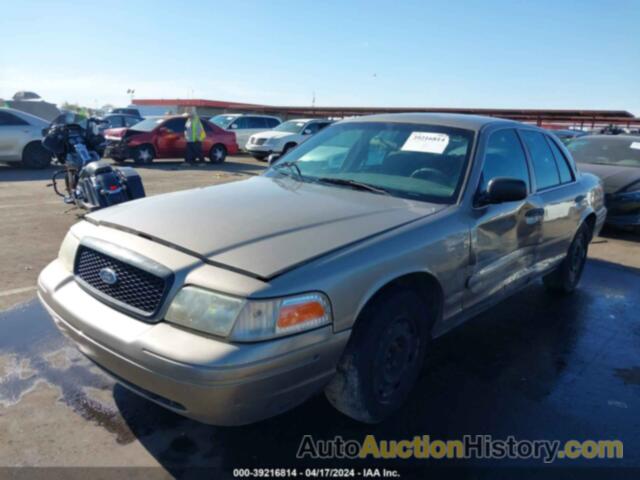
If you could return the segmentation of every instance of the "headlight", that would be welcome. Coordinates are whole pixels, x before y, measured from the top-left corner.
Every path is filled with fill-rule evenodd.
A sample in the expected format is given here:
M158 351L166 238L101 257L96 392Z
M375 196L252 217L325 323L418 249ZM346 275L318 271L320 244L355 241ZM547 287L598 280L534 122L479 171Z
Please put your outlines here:
M174 299L165 318L170 322L203 332L225 337L235 341L252 341L263 340L292 334L329 324L332 320L329 302L325 295L317 292L269 300L253 300L241 299L213 292L196 287L189 286L182 289Z
M79 245L79 240L70 230L66 235L59 249L58 258L68 272L73 272L74 266L74 262L77 249Z
M235 320L243 306L244 300L216 293L196 287L188 286L180 290L171 304L165 318L169 321L189 328L224 337L228 336L233 326Z

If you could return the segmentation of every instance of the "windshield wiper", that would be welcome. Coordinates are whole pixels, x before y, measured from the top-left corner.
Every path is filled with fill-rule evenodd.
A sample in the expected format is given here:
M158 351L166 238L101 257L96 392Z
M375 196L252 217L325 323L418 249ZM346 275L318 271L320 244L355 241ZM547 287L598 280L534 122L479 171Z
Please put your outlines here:
M354 180L331 177L321 177L317 179L318 182L337 185L344 186L348 186L357 189L371 192L386 195L391 195L388 191L382 188L371 185L366 183L360 182Z
M300 179L304 178L303 177L302 173L299 167L295 162L287 161L288 162L284 162L276 163L271 167L277 170L278 170L282 168L288 168L296 173L296 176Z

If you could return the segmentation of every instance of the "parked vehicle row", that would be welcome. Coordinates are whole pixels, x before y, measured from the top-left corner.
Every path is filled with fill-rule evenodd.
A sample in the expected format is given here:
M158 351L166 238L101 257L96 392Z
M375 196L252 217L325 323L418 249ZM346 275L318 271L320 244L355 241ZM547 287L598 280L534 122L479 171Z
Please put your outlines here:
M268 130L272 129L281 124L281 120L277 117L265 115L237 114L223 114L214 116L209 121L226 131L235 133L236 141L240 149L244 149L251 135Z
M540 278L552 292L570 294L579 285L590 241L601 229L606 213L601 179L576 169L571 154L558 139L544 130L512 121L466 115L402 114L354 118L331 125L290 151L262 175L245 180L151 198L91 213L69 230L56 259L40 274L37 291L59 329L73 339L81 351L127 388L172 411L208 423L223 425L248 424L289 410L322 390L336 409L361 422L379 422L401 407L411 393L433 339Z
M117 162L123 162L131 157L137 164L149 164L156 158L183 158L186 148L186 140L184 133L187 116L169 116L167 117L149 117L131 127L105 130L106 144L105 156L110 157ZM224 162L228 154L233 155L239 153L234 132L228 132L206 120L202 119L202 123L207 137L202 143L203 153L214 163Z

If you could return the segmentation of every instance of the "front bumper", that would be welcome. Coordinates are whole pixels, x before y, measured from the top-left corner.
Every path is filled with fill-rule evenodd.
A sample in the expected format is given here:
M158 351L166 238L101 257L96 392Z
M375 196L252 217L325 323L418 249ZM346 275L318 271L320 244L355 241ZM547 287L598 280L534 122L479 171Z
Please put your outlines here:
M85 355L126 387L154 402L184 416L215 425L238 425L250 423L276 415L295 406L321 390L332 379L339 358L348 340L349 332L333 333L331 326L277 340L247 344L231 344L179 328L165 322L146 323L112 309L80 288L72 276L57 259L44 269L38 280L39 297L60 330L73 340Z
M251 154L255 154L267 156L274 153L280 153L282 149L280 145L269 145L265 144L261 145L247 143L245 147L246 151Z
M125 143L121 142L111 141L107 141L106 147L103 156L107 158L114 158L125 159L131 157L131 150Z

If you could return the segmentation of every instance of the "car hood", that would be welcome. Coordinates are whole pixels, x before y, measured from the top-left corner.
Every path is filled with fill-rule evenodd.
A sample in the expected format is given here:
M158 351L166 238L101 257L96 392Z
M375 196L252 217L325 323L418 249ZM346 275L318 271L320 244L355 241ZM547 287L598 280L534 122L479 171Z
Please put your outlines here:
M413 201L345 188L300 182L286 177L266 177L262 176L242 181L151 197L119 205L92 213L86 217L90 222L136 233L173 246L210 262L263 279L269 279L304 262L439 211L444 205Z
M280 139L282 138L296 136L297 134L295 133L279 131L267 131L252 135L256 138L267 139Z
M605 193L610 194L616 193L624 189L633 183L640 181L640 168L636 167L620 166L579 163L579 170L593 174L599 177L603 180Z

